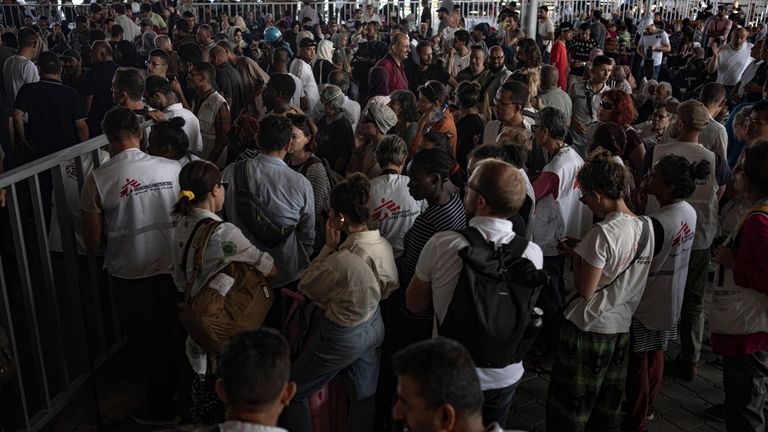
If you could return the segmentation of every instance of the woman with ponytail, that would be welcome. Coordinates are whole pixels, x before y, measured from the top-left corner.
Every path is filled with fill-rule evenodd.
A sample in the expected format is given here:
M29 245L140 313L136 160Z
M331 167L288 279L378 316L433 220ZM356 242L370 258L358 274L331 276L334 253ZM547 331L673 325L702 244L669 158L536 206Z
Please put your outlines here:
M179 218L174 234L173 263L173 275L175 284L179 291L183 292L189 289L193 298L212 274L233 261L249 263L269 279L277 272L270 255L255 248L235 225L225 222L221 223L212 234L196 277L193 273L193 254L187 246L204 221L223 221L216 213L222 211L225 195L226 183L222 183L220 170L211 162L199 160L185 164L179 175L180 195L172 213ZM214 391L215 375L207 369L208 362L207 355L192 339L188 337L186 351L188 359L196 375L192 388L192 416L195 423L210 424L223 421L224 407L219 401Z
M697 180L703 179L708 175L710 167L706 160L692 164L685 158L675 155L669 155L662 158L652 169L644 187L646 193L655 196L661 207L650 216L654 232L655 248L648 278L642 298L633 316L630 331L630 348L626 386L627 400L631 402L624 419L622 431L643 431L663 380L664 354L669 341L677 338L677 326L679 319L696 225L696 213L693 207L685 201L694 191Z
M369 230L366 224L369 218L370 183L364 175L356 172L332 189L329 198L325 246L304 272L297 289L325 311L315 329L315 335L293 364L291 378L297 385L297 392L293 401L283 412L280 423L287 430L298 432L312 432L308 398L320 390L339 373L346 372L350 376L354 391L350 395L348 429L355 431L373 430L374 404L380 360L379 350L384 338L384 326L378 304L400 286L391 246L376 230ZM342 231L347 239L341 242Z

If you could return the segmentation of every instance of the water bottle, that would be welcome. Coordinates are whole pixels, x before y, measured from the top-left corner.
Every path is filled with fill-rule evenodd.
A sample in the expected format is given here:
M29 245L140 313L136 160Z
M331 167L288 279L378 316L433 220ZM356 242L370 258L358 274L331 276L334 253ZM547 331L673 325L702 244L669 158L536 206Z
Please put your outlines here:
M433 126L444 118L449 106L448 101L444 102L441 108L435 121L431 123L425 127L423 133L424 135L430 132Z

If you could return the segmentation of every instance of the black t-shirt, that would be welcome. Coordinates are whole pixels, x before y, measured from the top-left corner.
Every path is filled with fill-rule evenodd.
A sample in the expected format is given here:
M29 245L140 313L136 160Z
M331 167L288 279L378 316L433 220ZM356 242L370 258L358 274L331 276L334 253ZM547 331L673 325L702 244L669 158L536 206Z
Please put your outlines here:
M112 48L114 61L121 67L135 67L139 66L139 56L136 48L134 44L125 40L122 40L118 42L109 42Z
M326 159L331 167L338 173L343 176L346 174L346 168L354 146L354 137L352 128L350 122L343 116L339 116L341 117L330 124L326 123L325 117L322 117L317 123L317 156Z
M475 146L475 137L478 137L478 144L482 141L485 125L481 117L477 114L468 114L460 119L456 124L457 134L457 148L456 155L457 161L464 170L466 170L468 161L467 158L469 153Z
M60 82L43 78L39 82L24 85L20 89L16 98L14 108L27 113L28 119L27 138L37 149L37 157L48 155L73 145L80 141L75 124L76 120L86 119L86 115L81 97L75 89L64 85Z
M418 65L413 64L406 67L405 70L409 85L409 90L418 96L418 90L420 86L424 85L427 81L434 80L438 81L444 84L448 83L449 76L448 72L443 68L434 64L429 65L427 69L422 71Z
M113 104L112 93L111 89L113 78L118 66L115 62L111 61L95 63L86 74L83 83L83 94L86 96L94 96L88 116L89 131L91 138L102 134L101 122L107 111L112 108Z

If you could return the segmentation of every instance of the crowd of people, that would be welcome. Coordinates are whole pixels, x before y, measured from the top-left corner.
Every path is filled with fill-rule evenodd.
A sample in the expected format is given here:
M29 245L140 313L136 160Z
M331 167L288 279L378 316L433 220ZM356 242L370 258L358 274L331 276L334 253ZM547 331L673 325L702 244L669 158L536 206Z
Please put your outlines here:
M276 17L246 5L225 11L162 1L91 3L87 14L68 17L18 16L24 25L1 34L0 173L103 134L109 149L82 156L66 189L76 226L79 252L101 251L115 297L116 310L136 365L146 378L146 401L132 416L141 425L220 424L218 431L251 430L314 430L311 398L340 375L347 379L334 395L347 401L346 431L502 431L524 370L552 374L546 404L547 431L646 430L665 372L690 381L697 378L707 311L713 351L722 358L725 399L707 412L724 420L729 431L764 430L768 374L768 308L768 47L764 23L745 23L739 10L706 7L695 17L665 23L660 12L636 21L602 9L554 23L546 5L539 8L536 28L523 29L514 3L499 9L497 25L466 26L465 5L433 1L409 2L410 16L392 0L382 4L344 5L337 22L309 1ZM543 313L543 327L524 361L498 365L476 364L473 350L439 336L473 246L462 230L472 229L497 251L520 243L519 256L549 276L535 304ZM179 338L178 304L210 286L224 294L234 285L218 272L229 262L244 262L269 280L275 298L263 326L285 330L285 312L295 292L321 311L311 323L312 336L299 350L269 328L237 335L223 353L206 352L200 340ZM52 237L60 236L50 176L40 175L41 194ZM200 262L189 249L201 225L217 221ZM665 352L671 340L680 340L681 354L665 365ZM712 290L712 308L706 311L704 296Z

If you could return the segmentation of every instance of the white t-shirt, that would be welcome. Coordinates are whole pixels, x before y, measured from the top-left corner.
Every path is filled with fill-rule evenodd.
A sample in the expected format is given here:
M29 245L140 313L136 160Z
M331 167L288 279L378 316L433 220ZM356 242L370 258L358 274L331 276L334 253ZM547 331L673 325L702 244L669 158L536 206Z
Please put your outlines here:
M643 35L638 42L638 46L644 53L650 46L654 48L669 44L668 34L664 30L660 30L655 34L647 35ZM654 66L660 66L662 63L664 53L659 51L655 51L652 53L653 63Z
M288 75L294 80L295 85L295 89L294 94L291 100L291 104L296 107L300 107L301 102L301 98L304 94L303 85L301 80L293 74L289 73Z
M179 117L183 118L185 122L183 129L189 140L189 151L199 154L203 149L203 144L199 121L197 117L189 110L185 109L181 103L176 103L167 107L163 112L168 118Z
M468 67L470 62L470 53L462 57L458 52L453 55L453 65L452 69L448 71L452 77L456 77L460 71Z
M467 239L461 234L451 231L444 231L434 235L425 245L421 253L416 269L415 275L419 280L431 283L432 302L437 320L444 320L463 266L458 251L470 245ZM497 389L507 387L520 380L523 374L523 368L521 363L516 363L503 368L476 368L483 390ZM469 226L478 229L485 239L499 245L509 243L515 236L510 221L496 218L484 217L474 217L469 222ZM522 256L530 260L538 270L543 268L543 255L539 246L530 241ZM437 335L436 322L432 335Z
M403 240L406 233L411 227L418 216L427 206L426 200L416 201L410 194L408 187L409 177L395 174L388 174L379 176L371 180L369 207L371 212L371 220L378 223L381 236L387 239L392 247L395 259L403 253Z
M717 74L717 82L725 86L733 86L737 84L742 75L749 63L751 50L753 45L745 42L739 50L734 50L731 46L731 44L727 44L721 47L719 56Z
M604 334L628 333L632 317L642 297L647 280L654 249L654 241L651 223L647 217L633 217L621 212L612 212L604 220L594 225L574 250L585 262L602 270L597 291L586 300L578 294L571 299L566 307L564 316L583 331ZM627 269L635 256L644 224L648 232L648 239L644 249L639 258Z
M538 22L537 31L540 41L546 52L550 53L553 45L554 39L548 40L543 38L552 33L554 38L554 26L551 20L548 18L543 22Z
M301 82L304 95L307 99L308 106L306 111L311 112L319 101L319 91L312 72L312 67L306 62L300 58L296 57L291 63L289 72L297 77Z

